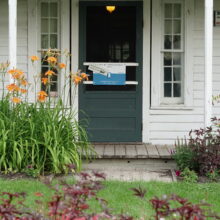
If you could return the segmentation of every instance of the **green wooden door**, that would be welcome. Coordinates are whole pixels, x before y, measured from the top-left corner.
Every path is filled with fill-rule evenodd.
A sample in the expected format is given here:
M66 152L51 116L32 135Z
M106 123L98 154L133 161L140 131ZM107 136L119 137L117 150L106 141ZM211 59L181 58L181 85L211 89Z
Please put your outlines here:
M97 142L142 142L142 49L142 11L143 9L142 2L120 2L116 1L106 2L93 2L80 2L80 20L79 27L80 31L79 60L80 68L90 75L89 80L93 81L93 75L84 64L86 62L111 62L133 64L138 64L138 66L130 66L126 67L126 81L131 84L122 86L108 85L80 85L79 92L79 117L82 122L86 122L86 126L89 136L90 141ZM116 6L115 11L109 13L106 9L107 4ZM138 83L136 86L134 83Z

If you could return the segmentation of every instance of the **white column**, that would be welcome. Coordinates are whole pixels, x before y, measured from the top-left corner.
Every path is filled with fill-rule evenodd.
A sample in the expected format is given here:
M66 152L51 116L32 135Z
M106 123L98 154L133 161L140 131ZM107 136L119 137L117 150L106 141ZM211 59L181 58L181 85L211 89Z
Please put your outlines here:
M213 0L205 0L205 95L204 114L205 112L204 119L204 123L205 127L209 126L211 124L212 110L212 74L213 54Z
M9 56L10 68L16 68L17 64L17 0L8 0L9 10ZM9 80L12 81L12 79Z

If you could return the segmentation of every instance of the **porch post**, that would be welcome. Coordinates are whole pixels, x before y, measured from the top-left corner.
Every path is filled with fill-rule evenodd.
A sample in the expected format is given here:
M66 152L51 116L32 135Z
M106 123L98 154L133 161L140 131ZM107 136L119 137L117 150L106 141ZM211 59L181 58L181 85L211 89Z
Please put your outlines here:
M9 12L9 56L10 68L16 68L17 64L17 0L8 0ZM10 83L12 80L12 78L10 78Z
M210 126L211 122L212 112L212 74L213 54L213 0L205 0L205 93L204 114L204 123L205 127Z

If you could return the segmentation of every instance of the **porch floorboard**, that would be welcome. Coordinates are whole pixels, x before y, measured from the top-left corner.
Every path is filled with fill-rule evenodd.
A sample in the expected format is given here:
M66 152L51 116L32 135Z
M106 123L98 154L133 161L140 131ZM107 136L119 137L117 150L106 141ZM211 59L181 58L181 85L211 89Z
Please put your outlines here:
M139 159L137 158L146 159L144 158L153 159L172 159L172 153L171 153L174 148L174 146L162 145L155 145L140 143L136 144L132 143L93 143L94 149L97 154L97 158L101 158L103 159L107 158L118 159Z

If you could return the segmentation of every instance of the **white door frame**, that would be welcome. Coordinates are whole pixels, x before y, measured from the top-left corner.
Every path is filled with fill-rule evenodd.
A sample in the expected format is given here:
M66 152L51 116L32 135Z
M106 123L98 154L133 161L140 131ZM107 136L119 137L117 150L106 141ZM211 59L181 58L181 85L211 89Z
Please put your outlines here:
M142 121L143 125L142 134L142 140L145 144L149 142L149 119L150 97L150 47L151 47L150 43L151 27L150 28L151 22L151 0L143 0L143 88L142 92L143 92L142 98L143 96L142 105ZM79 62L78 64L79 55L78 57L79 45L79 0L71 0L72 6L71 26L72 30L71 36L72 40L72 46L71 50L73 55L72 56L71 60L72 66L72 71L75 72L78 70ZM78 100L78 92L77 90L76 96L73 103L72 104L76 110L77 109L79 105ZM76 117L78 118L78 114Z

